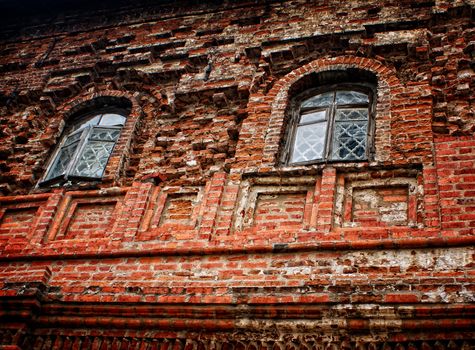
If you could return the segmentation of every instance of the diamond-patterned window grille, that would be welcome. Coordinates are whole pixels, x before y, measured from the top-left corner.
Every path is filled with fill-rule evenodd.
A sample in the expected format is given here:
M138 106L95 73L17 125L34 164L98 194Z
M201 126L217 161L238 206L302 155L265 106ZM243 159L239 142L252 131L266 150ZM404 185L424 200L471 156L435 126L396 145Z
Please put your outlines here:
M102 177L104 170L114 145L114 143L109 142L91 141L86 144L76 164L72 173L74 175L83 177L98 178Z
M346 88L337 88L313 96L307 97L300 103L298 113L292 129L292 137L288 147L288 164L296 164L330 160L339 161L355 161L367 159L370 121L369 115L371 95L367 90L354 90Z
M103 175L105 169L110 156L117 141L120 135L121 130L126 121L125 117L119 114L111 113L98 114L92 115L86 118L83 118L70 125L57 150L51 162L45 177L42 183L63 182L74 178L87 179L100 179Z

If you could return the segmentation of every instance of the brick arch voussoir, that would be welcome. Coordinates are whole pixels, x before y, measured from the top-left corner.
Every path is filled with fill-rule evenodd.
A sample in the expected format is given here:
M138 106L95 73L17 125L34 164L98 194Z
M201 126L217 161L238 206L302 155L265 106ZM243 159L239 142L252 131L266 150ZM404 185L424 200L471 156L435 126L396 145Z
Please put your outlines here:
M395 71L390 69L379 61L374 59L365 58L353 56L341 56L341 57L317 59L307 64L292 71L275 83L273 87L269 91L268 95L275 96L272 105L272 111L287 102L288 92L292 86L309 74L317 73L332 70L356 68L374 73L377 77L379 86L387 86L392 89L401 85Z
M57 113L61 114L64 120L66 120L71 116L87 106L88 103L90 103L96 99L103 97L121 98L125 98L130 101L132 107L128 118L138 118L141 113L141 108L136 98L131 94L127 92L116 90L103 89L93 92L85 92L69 99L57 108Z
M378 83L378 90L386 90L390 94L382 94L382 98L386 99L390 96L392 91L401 87L401 83L397 77L396 72L377 60L368 58L352 56L340 56L338 57L317 59L307 64L292 71L277 81L269 91L267 95L272 97L272 100L267 100L270 104L270 116L268 120L266 137L264 143L263 163L272 163L275 159L275 154L277 138L281 135L286 111L289 99L289 92L296 83L310 74L333 70L341 70L351 68L355 68L371 72L376 75Z

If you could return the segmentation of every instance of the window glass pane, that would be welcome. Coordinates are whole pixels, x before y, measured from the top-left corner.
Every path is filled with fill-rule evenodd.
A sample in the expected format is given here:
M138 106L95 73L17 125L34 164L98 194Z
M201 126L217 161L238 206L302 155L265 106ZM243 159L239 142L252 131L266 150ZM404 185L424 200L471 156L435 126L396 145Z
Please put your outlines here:
M67 136L65 141L64 144L65 146L73 143L78 141L81 137L82 133L82 131L80 131L75 133L74 133Z
M320 94L312 97L303 101L301 105L302 108L315 107L324 107L330 105L333 101L333 97L334 93L332 92L328 92L326 93Z
M336 120L338 121L342 121L363 120L368 120L368 111L367 107L362 109L338 109L336 112Z
M64 174L66 169L73 157L79 143L80 142L76 142L62 147L56 156L54 161L46 178L46 180L51 179Z
M332 149L332 159L337 160L360 160L366 158L366 153L367 127L368 123L365 121L360 121L356 122L335 122Z
M125 123L126 118L124 116L117 114L104 114L99 124L99 125L108 126L123 126Z
M100 116L102 115L98 115L85 119L82 120L73 125L73 126L71 129L71 131L80 130L78 129L83 129L88 126L91 125L97 125L100 119Z
M361 92L355 91L337 91L336 98L336 103L339 104L354 104L365 103L369 103L369 99L367 94Z
M300 119L300 123L302 124L307 123L319 121L324 121L326 116L326 110L321 110L323 111L318 111L305 114L302 114Z
M114 143L109 142L89 141L85 146L75 166L73 171L73 175L80 176L98 178L102 177L105 168L110 154L114 146Z
M120 134L121 129L95 128L94 128L91 134L90 139L96 140L109 141L116 141L118 138Z
M325 146L325 138L327 126L327 121L298 127L296 133L292 155L290 160L292 163L308 161L323 158Z

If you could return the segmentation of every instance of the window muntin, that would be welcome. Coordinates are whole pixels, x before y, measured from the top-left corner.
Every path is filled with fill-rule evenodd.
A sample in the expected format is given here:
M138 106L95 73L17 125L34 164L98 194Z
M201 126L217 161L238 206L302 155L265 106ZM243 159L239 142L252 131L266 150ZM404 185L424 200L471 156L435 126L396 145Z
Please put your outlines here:
M371 95L369 90L357 89L353 87L338 87L331 90L315 94L300 101L295 111L294 122L292 126L290 143L288 141L288 164L297 164L324 161L356 161L368 159L370 124Z
M125 123L126 119L123 115L115 113L102 113L100 114L94 114L78 120L68 127L55 154L44 179L43 183L61 182L76 178L79 179L99 179L102 177L109 158L118 139L122 128Z

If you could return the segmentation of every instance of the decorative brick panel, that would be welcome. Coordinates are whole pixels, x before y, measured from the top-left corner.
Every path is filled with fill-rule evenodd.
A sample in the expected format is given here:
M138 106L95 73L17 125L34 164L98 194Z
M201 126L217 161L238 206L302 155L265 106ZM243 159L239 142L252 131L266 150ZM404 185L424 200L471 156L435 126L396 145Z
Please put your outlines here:
M422 211L422 190L418 184L417 177L417 173L408 177L395 177L390 173L385 174L373 175L374 179L368 179L363 175L351 174L344 176L340 176L342 183L338 189L337 202L337 213L335 217L335 224L342 227L371 227L402 226L417 227L423 225L417 213Z
M352 197L353 195L352 205L349 209L345 208L345 215L347 210L351 212L351 216L345 218L345 220L349 219L347 223L358 223L363 226L368 225L408 225L408 210L409 190L408 186L396 186L360 188L357 187L353 188Z
M11 208L3 209L3 213L0 219L0 245L4 245L10 240L17 240L26 239L36 218L38 207L30 207L26 208Z
M297 179L288 178L264 179L255 179L252 183L244 182L239 199L239 205L235 214L234 226L235 230L242 230L246 228L263 229L301 229L310 223L311 209L313 202L313 187L311 187L315 180L310 177Z
M117 202L103 202L101 203L77 203L74 209L71 210L70 218L64 224L64 239L89 239L102 238L112 223L114 210Z
M48 240L79 239L90 241L97 239L111 238L111 233L114 232L114 225L121 212L121 208L123 200L123 195L117 195L116 191L111 191L103 193L99 193L95 191L87 192L71 192L66 194L59 208L55 218L54 223L48 233Z
M189 187L181 188L173 187L161 189L157 187L152 192L144 218L141 224L139 239L168 239L172 237L178 238L182 240L190 238L194 236L191 231L196 232L201 217L200 213L203 203L203 187ZM182 235L179 231L188 231Z
M54 196L46 195L39 195L35 196L29 196L7 197L0 198L0 245L5 249L19 252L27 247L28 244L37 240L39 235L41 241L44 229L48 227L50 222L46 217L48 214L48 199Z
M259 226L270 229L282 226L302 225L305 208L305 202L307 195L306 191L301 193L275 194L259 194L257 198L253 221L254 226Z
M179 225L188 226L193 225L193 210L196 204L197 193L188 194L169 194L166 201L160 217L158 227L169 226L174 224Z

